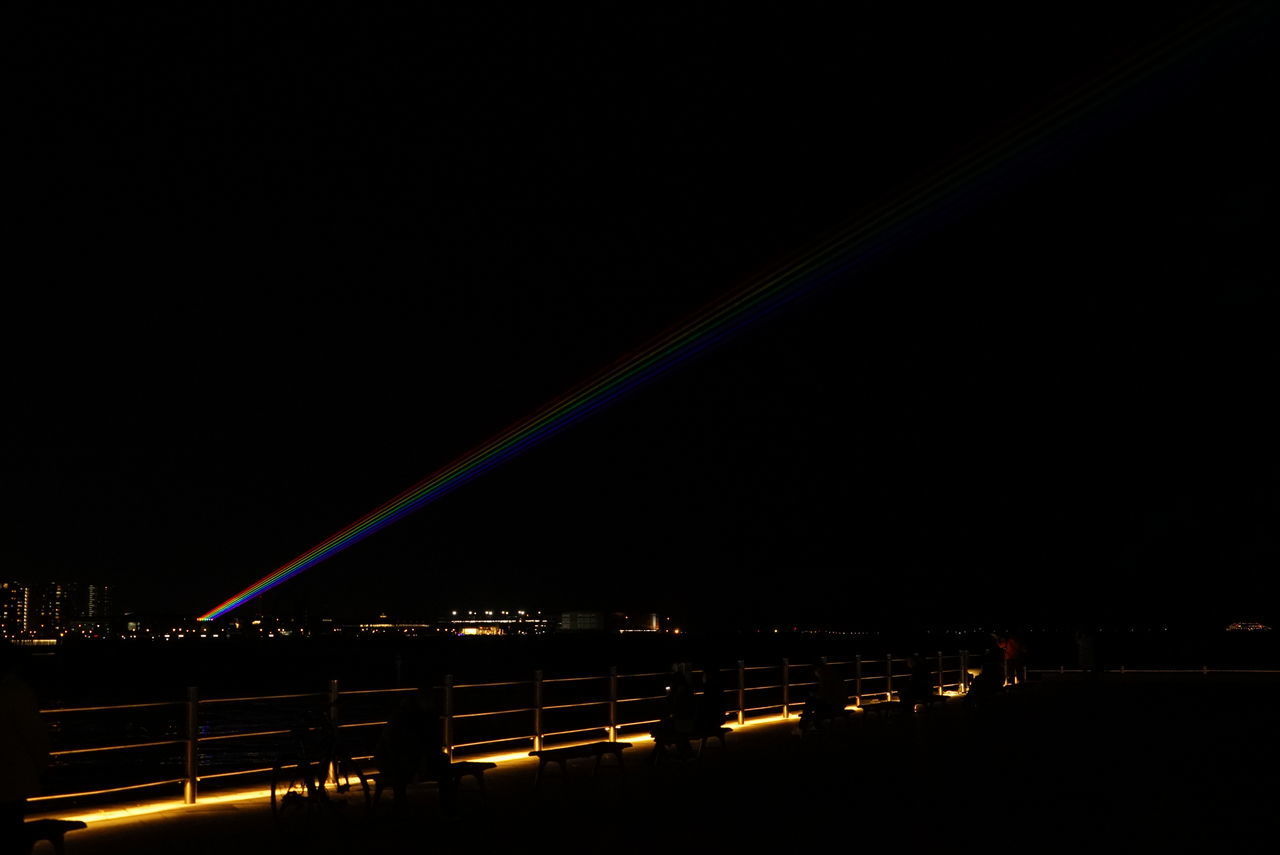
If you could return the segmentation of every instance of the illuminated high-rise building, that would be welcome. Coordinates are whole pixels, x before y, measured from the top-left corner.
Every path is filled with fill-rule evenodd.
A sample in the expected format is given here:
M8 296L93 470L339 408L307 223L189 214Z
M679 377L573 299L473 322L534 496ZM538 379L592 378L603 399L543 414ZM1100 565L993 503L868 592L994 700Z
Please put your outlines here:
M112 603L112 586L103 584L87 584L85 611L84 616L89 619L102 621L113 616Z
M16 638L25 634L28 629L28 619L29 587L23 583L12 581L0 582L0 637Z
M65 628L66 622L71 615L72 605L73 586L58 582L44 582L29 587L29 592L27 616L28 631L39 637L55 637Z

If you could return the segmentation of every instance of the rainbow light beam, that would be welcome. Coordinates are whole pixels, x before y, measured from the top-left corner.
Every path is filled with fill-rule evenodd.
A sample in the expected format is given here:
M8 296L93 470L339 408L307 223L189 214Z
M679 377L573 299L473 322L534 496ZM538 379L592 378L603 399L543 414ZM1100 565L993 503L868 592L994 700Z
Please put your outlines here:
M1065 128L1108 105L1118 115L1124 108L1118 97L1240 23L1222 9L1160 41L1094 79L1004 136L979 147L925 177L905 192L794 257L778 269L727 294L630 355L454 460L199 617L203 621L213 620L447 494L609 404L644 383L717 344L794 299L873 260L910 230L917 234L979 195L978 180L1031 163L1031 154L1045 150Z

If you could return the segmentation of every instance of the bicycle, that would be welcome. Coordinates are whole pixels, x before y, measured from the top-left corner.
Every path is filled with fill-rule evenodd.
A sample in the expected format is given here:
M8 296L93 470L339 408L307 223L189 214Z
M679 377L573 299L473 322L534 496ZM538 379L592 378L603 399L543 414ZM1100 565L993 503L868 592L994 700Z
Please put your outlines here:
M293 747L281 754L272 771L271 788L272 817L279 822L320 809L334 810L348 805L363 806L367 813L372 810L372 799L369 781L360 768L340 746L337 729L329 715L323 711L310 713L308 723L290 729Z

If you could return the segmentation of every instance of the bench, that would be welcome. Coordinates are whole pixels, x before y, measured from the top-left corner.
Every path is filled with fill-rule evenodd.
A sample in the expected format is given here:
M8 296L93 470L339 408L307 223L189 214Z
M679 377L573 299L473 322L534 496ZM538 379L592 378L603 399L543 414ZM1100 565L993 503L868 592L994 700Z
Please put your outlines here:
M829 729L834 723L839 722L846 725L854 712L846 707L838 710L825 710L819 713L807 709L803 710L797 723L801 735L824 732Z
M559 762L563 776L567 770L567 761L574 759L594 757L596 761L593 774L598 773L602 759L606 754L616 758L618 768L623 765L623 751L631 746L631 743L601 741L580 745L530 751L529 756L537 758L539 762L535 778L535 788L540 784L544 769L550 764Z
M444 767L420 773L417 777L422 781L434 781L441 786L441 794L447 797L460 786L463 779L467 776L474 776L481 794L485 793L484 772L497 767L497 763L489 762L462 761L449 764L446 774ZM375 781L374 802L380 801L381 795L387 784L384 776L379 772Z
M945 703L947 699L945 695L940 694L935 690L928 693L911 696L900 696L901 701L904 705L910 707L914 712L914 706L918 704L923 706L927 713L934 704Z
M454 785L459 785L464 777L469 776L474 777L480 790L484 792L484 772L497 767L495 762L459 761L450 764L448 769L451 780ZM443 776L438 775L426 777L432 779L439 781Z
M42 819L24 823L24 829L26 836L26 851L30 851L39 841L49 841L57 855L64 855L65 851L64 835L69 831L80 830L87 828L85 822L51 819Z
M711 725L695 729L688 732L682 732L670 727L659 727L652 730L651 735L654 741L654 748L651 757L651 763L657 763L660 756L668 746L688 746L689 740L698 740L698 747L694 757L700 757L707 741L711 739L719 739L722 749L726 744L725 737L733 731L730 727Z
M872 714L886 719L890 715L898 713L908 708L908 705L896 700L887 700L873 703L864 702L860 707L864 714Z

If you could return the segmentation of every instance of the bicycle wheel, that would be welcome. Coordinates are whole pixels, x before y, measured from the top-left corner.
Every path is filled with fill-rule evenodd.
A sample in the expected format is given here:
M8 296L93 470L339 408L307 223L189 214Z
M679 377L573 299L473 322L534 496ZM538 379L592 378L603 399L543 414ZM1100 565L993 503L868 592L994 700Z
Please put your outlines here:
M302 814L315 804L317 793L309 765L293 760L285 760L273 767L271 786L271 802L273 818L279 821L285 821Z
M326 782L323 786L324 798L332 805L343 805L352 809L361 809L367 812L372 810L372 796L369 782L357 763L346 756L336 756L333 761L333 780Z

